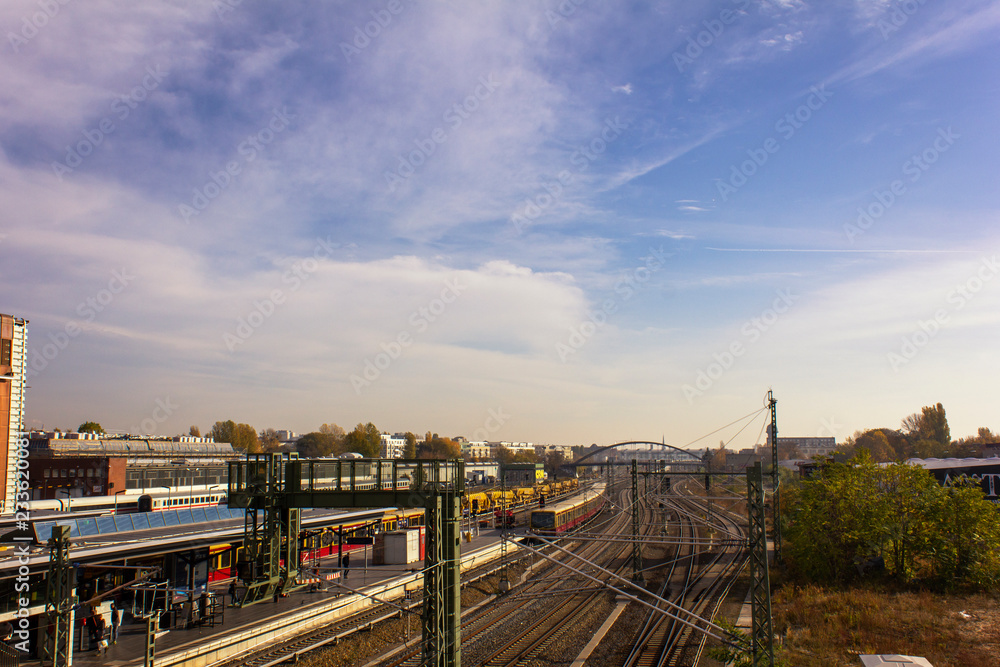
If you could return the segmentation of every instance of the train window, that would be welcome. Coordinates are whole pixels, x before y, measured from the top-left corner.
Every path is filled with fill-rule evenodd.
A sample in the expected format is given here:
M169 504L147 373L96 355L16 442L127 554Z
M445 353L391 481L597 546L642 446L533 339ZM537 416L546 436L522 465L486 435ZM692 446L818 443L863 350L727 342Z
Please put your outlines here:
M553 529L555 526L555 512L539 512L537 511L532 513L531 518L531 527L535 529Z

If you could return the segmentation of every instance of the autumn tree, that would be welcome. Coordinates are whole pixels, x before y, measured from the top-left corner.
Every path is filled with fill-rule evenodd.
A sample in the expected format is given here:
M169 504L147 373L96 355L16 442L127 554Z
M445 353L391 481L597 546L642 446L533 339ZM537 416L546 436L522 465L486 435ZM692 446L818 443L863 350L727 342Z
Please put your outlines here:
M977 432L977 435L960 439L954 443L954 450L952 453L956 458L982 457L986 455L985 450L987 446L994 445L1000 443L1000 434L993 433L989 427L980 427Z
M430 438L416 444L416 454L418 458L433 459L452 459L461 458L461 448L460 444L446 437L441 437L437 434L429 434Z
M516 453L514 457L514 463L537 463L541 462L539 457L533 449L531 450L521 450Z
M370 421L366 424L359 424L349 433L344 438L344 447L347 452L356 452L366 458L376 458L380 456L381 448L381 433Z
M346 434L344 429L335 423L324 423L319 427L318 432L327 435L331 435L338 440L342 440Z
M256 430L248 424L243 423L237 424L231 419L224 422L218 420L212 427L211 435L216 442L223 443L231 443L235 450L251 453L258 453L262 452Z
M300 437L295 444L296 451L304 458L315 458L331 456L340 453L338 450L338 442L332 434L319 432L311 432Z
M866 449L874 462L887 462L896 460L896 452L889 443L888 438L882 430L876 429L864 432L855 442L856 451L860 448Z
M276 430L272 428L264 429L257 435L262 449L265 452L278 452L282 446Z
M727 458L727 452L725 443L720 440L718 448L713 451L708 463L711 470L721 471L726 468Z
M193 437L201 437L200 428L196 425L192 425L189 429L189 435Z

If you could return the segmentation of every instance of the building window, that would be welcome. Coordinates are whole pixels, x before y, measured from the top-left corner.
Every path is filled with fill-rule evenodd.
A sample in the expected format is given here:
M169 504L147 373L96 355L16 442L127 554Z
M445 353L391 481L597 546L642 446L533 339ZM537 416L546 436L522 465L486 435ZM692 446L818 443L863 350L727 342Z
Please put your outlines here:
M47 479L51 477L51 472L53 472L49 469L45 469L43 472L43 477Z

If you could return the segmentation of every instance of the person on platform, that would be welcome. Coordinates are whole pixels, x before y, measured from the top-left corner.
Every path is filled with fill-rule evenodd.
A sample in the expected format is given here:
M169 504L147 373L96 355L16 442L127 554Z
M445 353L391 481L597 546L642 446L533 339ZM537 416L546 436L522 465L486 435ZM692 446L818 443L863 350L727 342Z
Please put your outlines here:
M111 629L110 644L115 645L117 641L121 619L121 612L116 603L112 602L111 611Z
M342 561L343 573L344 578L347 579L350 565L350 558L349 554L345 554Z
M97 650L100 655L105 655L108 649L108 643L106 637L106 624L102 616L98 615L94 617L95 629L95 634L97 641Z

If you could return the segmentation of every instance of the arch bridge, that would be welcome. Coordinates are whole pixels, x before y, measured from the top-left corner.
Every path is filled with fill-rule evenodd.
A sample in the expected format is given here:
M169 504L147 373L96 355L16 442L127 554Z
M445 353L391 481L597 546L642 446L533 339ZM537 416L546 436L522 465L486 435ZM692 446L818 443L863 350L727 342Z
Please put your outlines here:
M677 447L660 442L646 441L627 441L609 445L599 448L572 462L565 464L566 466L585 465L598 465L595 463L588 463L588 460L600 453L620 447L640 445L653 446L663 448L666 452L667 456L661 459L670 463L677 463L702 464L702 459L688 451Z

